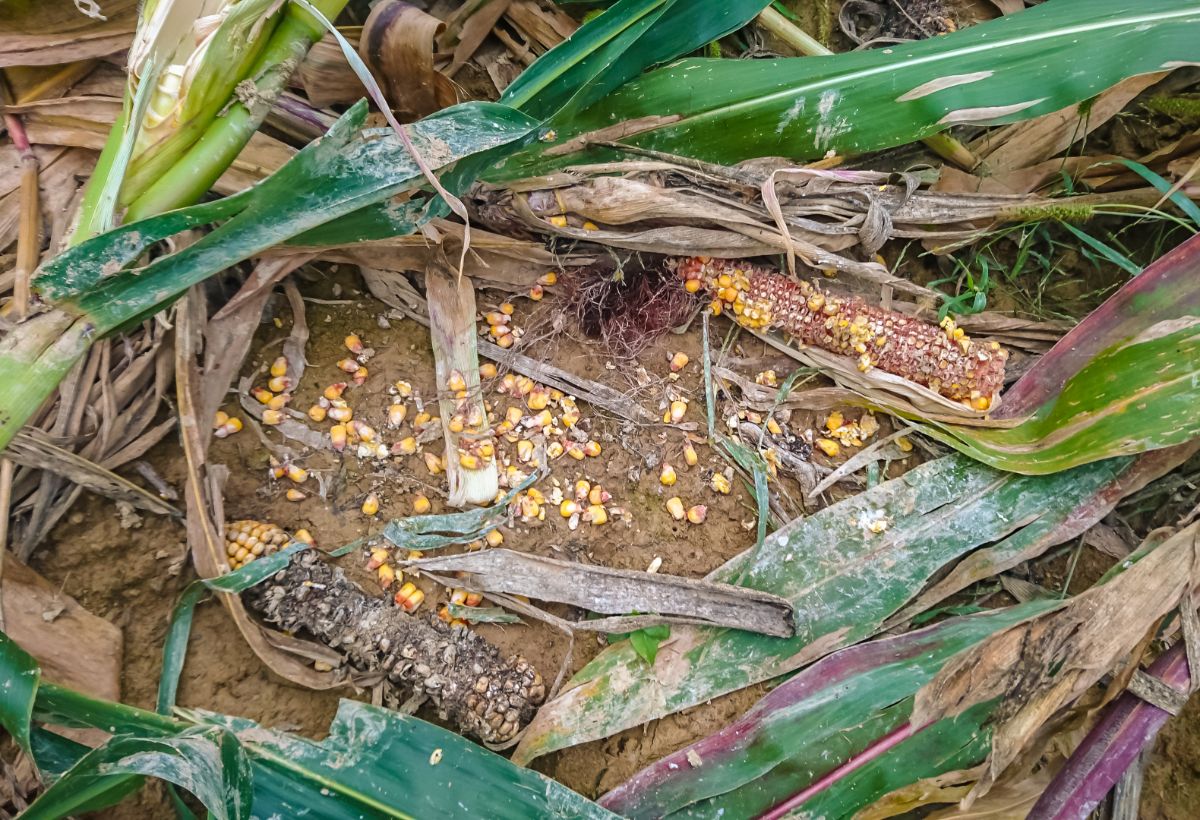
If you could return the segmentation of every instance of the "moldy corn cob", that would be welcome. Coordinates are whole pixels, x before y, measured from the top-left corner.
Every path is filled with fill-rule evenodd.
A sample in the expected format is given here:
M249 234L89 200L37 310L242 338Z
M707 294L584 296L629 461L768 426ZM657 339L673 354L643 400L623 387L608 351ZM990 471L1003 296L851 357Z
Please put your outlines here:
M365 672L383 670L388 684L428 695L442 719L452 721L461 731L493 744L508 741L529 722L545 696L545 686L539 673L519 655L503 659L498 648L478 634L460 626L450 627L433 616L422 618L410 615L382 598L369 595L311 550L296 554L288 568L244 594L247 605L271 622L290 632L303 630L344 654L352 667Z
M1003 385L1007 352L995 343L975 343L948 317L939 328L906 315L874 306L856 298L843 298L822 291L815 283L794 280L776 271L731 260L692 257L675 260L672 264L690 292L707 291L712 297L711 309L717 314L727 312L736 322L752 330L777 329L794 337L801 343L857 359L863 373L874 367L923 385L948 398L966 403L976 411L988 411Z

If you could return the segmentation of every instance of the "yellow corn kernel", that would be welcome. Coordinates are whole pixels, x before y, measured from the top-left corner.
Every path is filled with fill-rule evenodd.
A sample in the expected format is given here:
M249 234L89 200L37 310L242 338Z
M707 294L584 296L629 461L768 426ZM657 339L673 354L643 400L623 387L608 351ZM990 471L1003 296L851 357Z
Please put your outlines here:
M695 505L687 509L686 513L686 517L689 522L693 524L703 524L707 515L707 505Z
M356 373L360 366L359 362L355 359L347 357L340 360L336 363L337 367L344 372L351 374Z
M388 410L387 427L394 429L400 427L406 418L407 412L407 404L395 403L390 405Z
M465 417L461 414L456 414L447 421L447 429L452 433L461 433L465 428Z
M347 349L356 355L363 353L365 348L360 338L357 334L349 334L344 339L344 344Z
M564 518L569 518L579 512L580 508L578 503L570 498L562 501L559 507L560 515Z
M549 391L544 388L539 386L530 392L526 399L527 406L531 410L537 411L545 409L549 403Z
M442 465L440 457L430 452L423 453L424 461L428 471L432 475L437 475L442 472Z
M243 427L242 421L236 417L228 417L225 421L219 428L214 431L214 436L218 438L225 438L239 432Z
M396 571L388 564L383 564L376 569L377 577L382 588L386 590L396 579Z
M453 392L457 392L467 389L467 384L465 378L461 372L456 369L451 371L447 383L448 389Z
M895 441L899 449L903 452L907 453L913 450L914 446L908 438L904 436L900 436Z
M565 449L561 442L557 441L548 443L546 453L548 458L555 459L563 455L565 451Z
M353 417L353 410L344 402L340 402L335 404L327 410L327 415L332 419L340 423L349 422Z
M607 510L601 505L590 505L583 516L584 519L588 521L594 526L600 526L604 524L609 520Z
M366 380L368 376L368 369L364 366L360 366L354 372L352 380L356 385L362 385Z
M581 416L580 412L577 407L571 406L564 408L561 414L560 420L564 427L573 428L578 422Z
M713 299L710 304L710 310L713 316L717 316L721 315L723 308L723 303L718 299Z
M387 549L380 547L373 547L370 552L370 559L368 560L367 567L368 570L375 570L388 562L390 558L390 554Z
M290 488L285 492L285 496L288 501L297 502L304 500L307 496L299 490L294 488Z
M545 496L540 490L535 487L531 487L526 492L527 496L539 504L544 504L546 500Z
M395 602L405 611L410 613L419 608L425 597L424 592L419 589L411 582L406 582L395 595Z
M224 412L219 410L215 413L212 427L215 430L220 428L226 424L230 417Z
M552 413L548 410L544 409L532 418L533 422L532 426L540 428L545 428L551 426L554 420Z
M498 547L503 541L503 534L497 529L492 529L485 536L485 540L488 545L494 547Z
M497 374L497 368L495 364L490 362L486 362L480 365L479 370L481 377L489 379L494 378Z
M832 458L837 456L840 452L840 447L837 441L826 438L818 438L814 443L825 455Z
M549 217L547 221L554 227L563 228L567 227L567 216L559 214L561 215L553 215Z
M537 279L537 284L548 287L557 284L558 276L555 271L550 271Z
M730 480L722 473L714 473L710 483L711 488L718 493L726 495L730 494L732 487Z
M700 279L689 279L684 284L685 290L689 293L696 294L702 287L703 285Z
M601 445L596 440L588 440L582 447L585 456L592 457L598 457L602 451Z
M473 470L479 469L481 465L481 461L479 457L471 453L461 452L459 454L459 463L464 469Z
M544 290L543 286L535 284L535 285L531 287L528 296L533 301L540 301L544 295Z
M676 400L671 402L669 409L669 422L677 424L681 422L686 414L687 406L687 402L682 400Z
M576 460L582 460L585 456L583 449L577 442L571 442L566 447L566 454Z
M274 394L270 391L264 388L258 387L253 387L250 391L250 395L262 404L267 405L274 398Z
M403 398L410 398L413 394L411 383L402 380L395 382L394 387L397 395Z
M285 469L285 473L289 480L299 484L305 482L309 475L307 470L295 464L289 464Z
M292 387L292 380L285 376L272 377L268 382L268 389L274 393L284 393Z
M773 417L769 417L766 422L767 430L772 434L777 436L782 435L782 430L779 424Z
M673 372L680 372L689 362L689 358L684 352L675 352L670 359L670 370Z
M832 433L837 431L845 425L843 414L838 411L834 411L827 417L825 424L825 428Z
M419 412L414 418L412 423L414 428L419 428L427 424L431 421L432 417L428 412Z
M685 443L683 450L684 459L686 464L690 467L696 466L698 462L698 454L695 448L690 441Z
M524 463L528 463L534 455L534 445L532 441L522 439L517 442L517 450L518 460Z
M480 458L485 460L492 458L495 453L495 449L494 444L490 441L482 441L477 446L476 451Z
M270 375L273 377L279 377L286 376L287 372L287 362L286 357L281 356L274 359L269 369Z
M601 485L597 484L588 492L587 498L590 505L600 505L605 503L611 499L611 496Z
M307 412L310 419L316 422L320 422L324 421L327 415L327 409L319 405L312 405Z
M971 398L971 407L978 411L985 411L989 409L991 405L991 397L979 395Z
M497 346L503 349L507 349L513 347L514 341L512 335L507 335L499 337L496 341Z
M581 502L588 497L592 487L591 483L585 479L578 479L573 487L574 497Z
M267 403L268 409L279 411L286 407L292 398L290 394L284 393L275 396Z
M379 509L379 500L375 493L369 493L361 505L361 510L364 515L373 516L377 514Z
M369 443L377 439L377 433L371 426L360 420L355 419L350 424L350 428L353 432L361 441Z
M264 425L272 426L280 424L284 420L283 411L268 409L263 411L261 420Z
M431 503L428 497L423 494L418 493L413 500L413 510L414 514L424 514L430 512L431 508Z
M408 436L393 445L392 452L397 455L411 455L416 453L417 449L417 443L415 437Z
M311 545L315 545L315 539L307 529L303 528L296 530L293 536L295 540Z
M347 443L347 427L341 424L337 424L330 428L330 436L332 445L336 451L343 451Z
M584 221L582 224L582 229L586 231L597 231L600 229L593 222L589 221Z
M663 463L660 471L659 482L664 486L673 486L677 480L677 474L674 468L669 463Z
M686 511L681 498L677 497L672 497L666 501L666 508L670 515L676 520L684 520L686 516Z

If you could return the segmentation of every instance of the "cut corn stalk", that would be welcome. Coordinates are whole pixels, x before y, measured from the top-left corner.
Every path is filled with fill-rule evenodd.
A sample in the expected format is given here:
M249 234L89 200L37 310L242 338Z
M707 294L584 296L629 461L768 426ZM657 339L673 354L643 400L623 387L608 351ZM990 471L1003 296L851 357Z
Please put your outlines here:
M508 741L528 722L547 691L539 673L519 655L503 660L498 649L473 631L450 627L437 620L412 617L381 598L373 598L310 550L294 556L291 565L263 585L247 593L248 603L269 621L289 631L303 630L343 652L351 665L364 672L384 670L389 685L426 695L435 703L442 719L452 721L461 731L493 744Z

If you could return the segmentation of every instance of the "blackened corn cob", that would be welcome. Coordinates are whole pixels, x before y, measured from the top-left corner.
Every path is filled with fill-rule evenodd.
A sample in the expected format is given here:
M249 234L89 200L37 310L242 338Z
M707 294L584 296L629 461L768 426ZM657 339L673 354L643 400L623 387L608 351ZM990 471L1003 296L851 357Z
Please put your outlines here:
M383 671L389 684L429 696L441 718L452 722L459 730L493 744L509 741L528 723L545 696L545 686L539 673L519 655L502 660L499 649L481 636L461 626L450 627L433 616L422 618L410 615L384 598L370 596L310 549L296 555L287 569L245 593L247 604L267 620L290 632L303 630L345 655L351 666L363 672Z
M797 281L773 270L730 260L690 257L674 261L675 269L690 292L706 291L711 297L713 314L728 313L736 322L752 330L777 329L808 345L857 359L859 369L865 373L874 367L928 387L948 398L966 403L976 411L988 411L1003 385L1007 352L996 343L974 343L948 316L938 328L906 315L869 304L858 298L843 298L822 291L815 282Z

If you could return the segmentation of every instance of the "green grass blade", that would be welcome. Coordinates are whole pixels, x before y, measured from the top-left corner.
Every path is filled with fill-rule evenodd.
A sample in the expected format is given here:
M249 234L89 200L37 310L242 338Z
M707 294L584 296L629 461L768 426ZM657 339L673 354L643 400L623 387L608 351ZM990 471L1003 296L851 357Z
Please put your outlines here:
M1183 0L1156 0L1135 4L1114 0L1084 3L1051 0L1037 7L936 38L879 49L828 56L765 60L687 59L643 75L581 112L549 120L556 137L522 150L490 175L494 180L542 174L555 167L617 157L611 149L564 143L625 124L621 141L641 147L727 164L759 156L786 156L799 160L820 158L828 152L851 155L912 142L958 123L1001 124L1038 116L1091 97L1127 77L1200 60L1200 7Z

